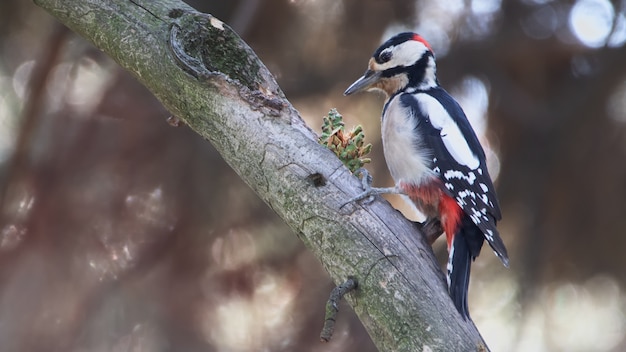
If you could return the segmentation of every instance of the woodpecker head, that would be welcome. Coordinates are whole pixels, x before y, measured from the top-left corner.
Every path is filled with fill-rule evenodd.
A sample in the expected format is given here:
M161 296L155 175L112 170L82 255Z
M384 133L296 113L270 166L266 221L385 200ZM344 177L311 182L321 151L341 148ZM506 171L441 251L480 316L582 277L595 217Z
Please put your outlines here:
M436 77L436 69L434 55L430 46L420 35L410 32L404 32L396 35L385 42L376 50L369 61L368 68L364 75L351 85L343 94L347 95L364 90L382 90L388 97L398 92L408 89L427 89L438 85Z

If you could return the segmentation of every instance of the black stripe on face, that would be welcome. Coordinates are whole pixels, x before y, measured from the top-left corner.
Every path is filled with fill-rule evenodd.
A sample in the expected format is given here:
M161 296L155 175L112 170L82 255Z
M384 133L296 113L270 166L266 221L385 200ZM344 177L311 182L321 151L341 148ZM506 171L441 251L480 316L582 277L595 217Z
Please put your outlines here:
M408 79L409 79L408 86L416 86L424 80L424 77L427 66L428 66L429 58L433 56L431 52L427 51L416 63L410 66L399 66L388 69L382 72L382 77L389 78L403 73L407 75Z

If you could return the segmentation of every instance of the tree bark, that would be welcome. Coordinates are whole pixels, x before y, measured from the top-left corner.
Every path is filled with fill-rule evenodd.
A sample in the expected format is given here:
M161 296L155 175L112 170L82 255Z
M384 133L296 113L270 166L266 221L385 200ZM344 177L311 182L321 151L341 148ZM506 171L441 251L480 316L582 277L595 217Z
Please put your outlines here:
M380 351L483 351L487 349L474 324L461 318L449 298L443 276L431 250L416 227L380 197L368 205L350 204L340 208L345 201L361 191L360 184L331 152L317 143L317 136L306 125L286 98L269 72L252 51L229 27L210 15L199 13L178 0L34 0L42 7L70 28L86 38L130 72L158 98L166 108L196 132L211 142L230 166L294 231L310 250L317 256L336 283L344 282L349 275L358 279L358 290L346 296Z

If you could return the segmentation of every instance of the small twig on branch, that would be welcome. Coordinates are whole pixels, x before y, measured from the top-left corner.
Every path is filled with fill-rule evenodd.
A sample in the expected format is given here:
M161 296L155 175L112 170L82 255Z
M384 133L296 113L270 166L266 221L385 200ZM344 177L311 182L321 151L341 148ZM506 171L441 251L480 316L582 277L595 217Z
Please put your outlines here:
M175 127L179 127L185 123L180 119L177 116L171 115L166 119L166 121L170 126Z
M339 310L339 302L345 294L354 290L358 287L358 283L357 279L353 277L349 277L346 281L332 290L329 298L326 304L324 325L320 335L320 340L323 342L328 342L331 338L334 331L336 317Z
M419 223L421 230L429 244L432 246L436 239L440 237L443 233L443 229L439 220L434 218L430 218L423 222L424 223Z

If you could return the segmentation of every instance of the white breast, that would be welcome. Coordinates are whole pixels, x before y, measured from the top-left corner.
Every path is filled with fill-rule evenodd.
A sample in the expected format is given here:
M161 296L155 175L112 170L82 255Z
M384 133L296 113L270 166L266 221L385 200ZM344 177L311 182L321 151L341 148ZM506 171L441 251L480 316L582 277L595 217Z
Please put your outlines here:
M432 163L432 156L428 150L424 147L419 134L415 129L418 122L411 114L411 110L403 107L400 101L400 95L396 95L389 103L383 117L382 126L382 136L385 159L390 172L397 185L401 182L410 184L419 185L427 181L432 177L438 177L430 167Z

